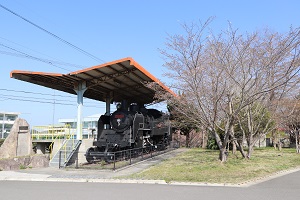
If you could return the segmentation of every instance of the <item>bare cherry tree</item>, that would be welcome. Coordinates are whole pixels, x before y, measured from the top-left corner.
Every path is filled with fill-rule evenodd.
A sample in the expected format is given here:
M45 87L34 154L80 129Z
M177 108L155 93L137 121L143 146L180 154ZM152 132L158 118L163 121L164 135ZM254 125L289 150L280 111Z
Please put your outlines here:
M272 98L273 93L283 88L296 77L299 76L299 58L300 30L291 28L288 33L282 34L268 30L241 35L230 26L227 30L217 34L210 30L209 26L213 19L211 18L204 23L193 24L189 25L185 24L182 25L184 32L182 35L169 35L167 40L166 48L160 51L165 59L165 66L167 69L165 76L169 77L174 82L169 86L175 91L186 94L180 98L168 96L166 94L158 93L157 98L168 99L170 104L175 105L176 112L187 118L188 121L199 127L205 127L215 138L220 151L219 158L223 163L227 160L228 152L228 143L235 137L234 128L238 121L239 114L253 104L258 101L262 102ZM217 130L222 130L224 134L220 136Z
M281 100L281 106L279 110L278 109L277 119L279 126L290 134L290 140L295 143L297 153L300 153L300 95L297 95L293 96L289 96ZM299 93L299 88L298 91Z
M250 159L254 149L255 144L256 145L260 146L260 140L265 138L266 134L272 131L276 128L275 126L275 122L272 116L271 112L268 107L263 104L257 103L253 103L245 107L239 114L238 117L238 124L235 130L235 137L237 138L242 136L244 138L239 140L239 148L243 149L243 144L242 142L246 141L247 147L247 153L241 152L244 158ZM236 134L240 132L242 134Z

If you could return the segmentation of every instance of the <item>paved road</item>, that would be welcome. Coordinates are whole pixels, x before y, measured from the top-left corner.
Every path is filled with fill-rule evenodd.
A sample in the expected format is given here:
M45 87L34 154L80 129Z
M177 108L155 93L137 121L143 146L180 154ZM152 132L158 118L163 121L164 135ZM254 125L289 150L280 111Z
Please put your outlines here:
M292 173L288 172L279 174L275 176L262 179L240 185L226 185L226 187L219 185L213 185L182 183L175 183L167 184L163 181L159 181L137 180L116 180L111 178L122 175L126 175L140 171L167 158L181 152L183 150L177 150L138 164L133 167L121 170L117 172L107 171L66 170L60 170L51 168L24 170L14 172L0 171L0 200L57 200L63 199L66 200L70 199L75 200L105 199L110 200L132 200L136 199L151 200L156 199L160 200L169 199L175 200L194 199L250 200L254 199L271 200L293 200L300 199L300 170L296 170ZM143 183L148 184L137 184L136 182ZM121 181L122 184L116 182Z
M248 187L234 187L212 186L195 186L173 185L149 184L120 184L114 183L64 182L10 181L0 181L0 197L4 200L42 200L49 200L62 199L69 200L97 199L120 200L131 200L136 199L151 200L155 199L164 200L170 199L174 200L195 199L205 199L256 200L260 199L265 200L295 200L300 198L300 171L286 175Z

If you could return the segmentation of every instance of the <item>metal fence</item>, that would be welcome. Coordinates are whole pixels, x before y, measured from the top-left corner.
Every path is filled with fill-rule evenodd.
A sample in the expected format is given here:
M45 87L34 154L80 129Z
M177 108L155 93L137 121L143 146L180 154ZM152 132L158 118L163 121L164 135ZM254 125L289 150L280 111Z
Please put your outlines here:
M104 159L89 163L88 162L80 163L78 162L78 158L84 156L85 152L76 152L71 160L66 167L67 168L93 169L107 169L114 170L131 165L138 162L148 159L175 149L180 147L179 142L171 142L169 146L161 145L156 145L139 148L130 149L121 151L111 152L102 153Z
M34 141L47 140L52 141L58 139L68 139L75 136L76 130L72 129L71 128L69 125L49 125L47 126L33 126L31 130L31 134L33 142Z

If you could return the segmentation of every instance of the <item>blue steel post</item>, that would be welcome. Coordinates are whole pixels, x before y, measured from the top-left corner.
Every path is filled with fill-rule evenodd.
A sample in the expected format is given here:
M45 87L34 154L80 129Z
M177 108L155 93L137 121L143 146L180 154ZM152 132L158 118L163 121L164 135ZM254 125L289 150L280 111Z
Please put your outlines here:
M87 88L86 86L86 82L80 82L82 83L78 83L78 84L74 89L77 94L77 124L76 139L78 140L82 140L82 115L83 99L83 95Z

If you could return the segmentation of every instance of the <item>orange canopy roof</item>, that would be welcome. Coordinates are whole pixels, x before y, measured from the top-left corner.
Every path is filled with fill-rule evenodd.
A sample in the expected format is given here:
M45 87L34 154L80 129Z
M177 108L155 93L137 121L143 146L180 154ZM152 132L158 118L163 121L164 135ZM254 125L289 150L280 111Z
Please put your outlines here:
M111 101L119 102L126 99L128 103L133 103L148 104L154 101L155 92L144 85L145 82L155 82L165 90L175 95L172 91L130 57L126 58L99 65L67 74L47 73L39 72L21 71L15 70L11 72L10 76L13 78L65 92L72 94L77 94L74 90L79 83L86 82L87 89L83 96L88 98L105 102L107 97L111 97Z

